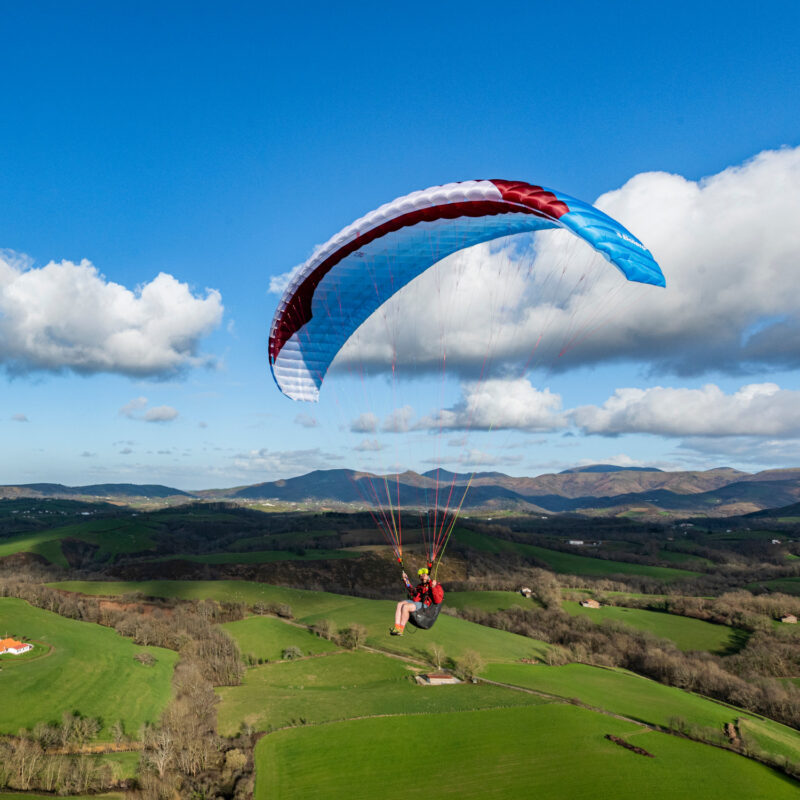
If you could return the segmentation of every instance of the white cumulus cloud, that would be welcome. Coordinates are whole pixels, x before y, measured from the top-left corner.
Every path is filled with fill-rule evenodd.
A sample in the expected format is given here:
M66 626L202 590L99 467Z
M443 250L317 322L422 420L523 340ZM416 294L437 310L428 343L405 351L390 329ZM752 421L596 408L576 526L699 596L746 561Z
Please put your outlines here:
M620 388L601 406L583 406L571 412L571 419L584 433L610 435L629 433L646 433L669 436L750 436L773 437L800 434L800 391L784 390L774 383L745 385L733 394L725 394L717 385L709 384L699 389L656 387L646 389Z
M214 359L199 352L200 340L219 325L224 313L219 291L207 289L203 296L194 295L188 285L165 273L132 290L106 279L91 262L51 262L41 268L31 267L22 257L0 252L0 362L10 374L70 370L81 374L114 373L140 377L166 377L191 367L212 364Z
M168 422L178 418L179 412L174 408L167 405L163 405L148 409L144 414L143 418L145 422Z
M179 412L174 408L168 405L164 405L147 408L148 398L141 396L131 400L119 409L120 414L134 420L158 423L169 422L175 419L179 416Z
M359 444L354 447L354 450L361 452L378 452L384 449L384 447L377 439L374 438L370 439L363 439Z
M800 147L763 152L744 163L698 181L662 172L643 173L596 199L596 205L626 226L650 249L666 275L667 289L630 283L574 236L562 231L544 232L534 237L514 237L456 253L404 288L366 323L340 354L339 364L358 363L365 369L388 369L391 364L411 366L414 370L439 368L445 350L448 369L469 376L481 369L506 368L518 375L522 363L562 370L578 364L630 360L685 376L718 369L735 374L776 366L792 368L800 366L800 295L797 291L800 242Z
M520 429L530 431L549 431L566 427L567 419L562 410L562 401L560 395L553 393L548 389L541 390L533 387L527 379L506 380L491 379L480 382L468 383L462 387L463 397L451 408L442 410L432 416L420 420L415 427L422 428L440 428L474 430Z
M350 428L351 431L357 433L373 433L378 430L379 422L378 417L374 414L370 412L366 412L361 414L351 423Z

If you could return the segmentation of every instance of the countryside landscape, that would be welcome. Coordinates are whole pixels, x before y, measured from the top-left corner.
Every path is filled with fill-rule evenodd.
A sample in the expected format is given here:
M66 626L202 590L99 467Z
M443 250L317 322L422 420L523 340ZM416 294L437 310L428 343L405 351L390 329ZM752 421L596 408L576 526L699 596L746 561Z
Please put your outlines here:
M589 499L596 490L599 507L577 513L498 509L493 499L461 516L439 577L446 589L445 611L430 631L410 629L402 638L388 636L394 605L404 592L394 556L364 510L328 493L342 475L303 475L285 485L307 487L291 501L253 486L210 500L152 485L87 487L5 486L0 504L0 630L33 645L29 653L0 655L0 688L9 701L0 708L2 779L7 792L113 797L338 797L355 781L364 796L401 797L405 786L386 779L397 759L419 759L419 735L442 742L424 769L446 797L507 797L532 787L569 798L612 793L617 797L735 796L795 797L800 776L800 632L795 621L800 615L800 516L798 503L768 509L747 489L727 495L726 515L683 516L606 489L654 480L701 492L717 475L674 475L597 466L541 478L540 482ZM424 565L418 509L407 508L407 565ZM786 497L799 488L796 470L780 473ZM429 673L454 676L456 685L425 685ZM578 747L583 769L569 769ZM495 485L511 480L497 475L484 479ZM760 510L729 514L752 503Z
M800 793L800 2L628 2L324 2L39 0L3 4L0 113L0 800L484 800L796 800Z

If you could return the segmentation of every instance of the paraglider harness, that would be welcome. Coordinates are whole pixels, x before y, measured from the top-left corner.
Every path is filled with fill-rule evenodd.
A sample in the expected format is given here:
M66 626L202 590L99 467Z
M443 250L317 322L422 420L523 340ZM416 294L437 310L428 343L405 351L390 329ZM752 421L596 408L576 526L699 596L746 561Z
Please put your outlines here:
M434 599L433 588L430 584L423 581L416 587L412 587L410 583L406 581L409 597L413 602L422 602L423 607L410 613L409 618L409 622L414 626L420 629L427 630L433 626L437 619L443 604L442 602L437 603Z

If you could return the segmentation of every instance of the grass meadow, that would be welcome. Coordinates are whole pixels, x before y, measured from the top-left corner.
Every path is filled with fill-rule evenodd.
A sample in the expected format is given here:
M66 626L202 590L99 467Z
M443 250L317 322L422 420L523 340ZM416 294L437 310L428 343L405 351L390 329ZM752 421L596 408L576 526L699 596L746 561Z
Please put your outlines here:
M737 632L729 627L691 618L649 610L610 606L604 606L598 609L584 608L578 602L564 601L561 608L575 616L584 616L598 622L615 622L671 640L683 651L700 650L716 653L724 653L736 645Z
M499 554L512 553L535 557L556 573L603 577L617 574L646 576L667 582L696 577L701 573L677 568L650 566L625 562L606 560L548 549L540 546L502 540L472 530L458 529L457 534L459 543L481 551Z
M61 550L61 540L68 538L77 539L98 546L96 558L102 561L112 558L118 554L133 553L145 551L154 546L153 529L138 520L121 519L106 519L89 521L33 533L27 533L6 538L0 541L0 558L20 552L31 552L40 555L52 563L65 567L69 566Z
M235 735L243 721L257 730L271 730L295 724L308 725L375 715L427 714L488 708L540 704L547 701L535 695L494 686L465 684L436 687L420 686L414 680L417 669L403 661L372 652L354 651L335 653L315 658L273 664L249 669L241 686L219 688L217 692L221 700L218 712L219 728L222 735Z
M613 797L617 800L670 800L693 797L709 800L767 797L778 800L797 797L797 784L762 765L725 751L648 730L637 725L565 704L365 719L283 730L263 737L256 747L256 800L292 800L316 797L380 798L384 800L403 800L420 784L435 797L465 800L489 798L542 797L594 800ZM606 733L623 737L653 753L654 758L644 758L605 739Z
M104 726L99 738L108 738L108 728L117 720L123 720L127 734L136 737L140 725L146 721L156 721L171 696L171 679L177 653L161 648L139 646L108 628L95 624L68 619L32 606L17 598L0 598L0 630L13 636L49 646L49 652L41 657L17 662L4 660L0 666L0 696L19 700L0 703L0 733L16 734L21 727L29 728L41 721L60 720L63 712L76 710L85 716L102 718ZM149 651L158 661L153 667L144 666L133 660L135 654Z
M308 624L325 619L331 620L336 627L343 628L357 622L367 628L367 644L401 654L426 657L431 643L435 642L444 649L449 658L460 658L466 650L476 650L488 661L515 661L521 658L542 658L550 647L537 640L482 626L442 614L432 630L422 631L409 627L404 637L390 637L388 632L394 621L395 601L371 600L329 593L286 588L245 581L159 581L137 582L70 582L52 583L56 588L96 595L141 592L148 596L199 599L209 598L221 601L241 601L251 605L258 602L290 604L296 621Z
M762 748L768 752L800 762L800 733L784 725L707 698L673 687L666 686L624 670L603 668L574 663L559 667L523 664L491 664L482 675L487 679L547 693L568 699L575 698L588 705L658 726L673 727L674 718L680 718L691 724L721 732L726 722L742 722Z
M462 591L460 592L449 592L446 597L448 605L456 609L474 608L491 613L500 610L504 610L516 605L524 608L539 605L537 601L530 598L523 597L519 592L507 591Z
M259 616L224 624L219 626L236 640L243 655L267 661L277 661L282 659L283 651L291 647L296 647L306 656L332 652L339 648L334 643L319 637L304 628L293 626L273 617Z

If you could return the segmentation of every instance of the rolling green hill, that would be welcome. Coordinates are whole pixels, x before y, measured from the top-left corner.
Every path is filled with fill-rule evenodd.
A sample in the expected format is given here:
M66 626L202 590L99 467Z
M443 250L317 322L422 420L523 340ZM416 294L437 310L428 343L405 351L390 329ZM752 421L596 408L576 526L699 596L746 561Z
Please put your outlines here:
M537 797L581 799L650 800L760 798L779 800L797 797L797 784L770 769L734 754L643 728L638 725L568 705L560 704L466 712L364 719L284 730L263 737L256 748L256 800L291 800L314 797L380 798L384 800L404 800L419 781L435 797L465 800L490 798ZM653 754L655 758L644 758L605 739L606 733L624 737Z
M115 519L93 520L47 530L0 539L0 558L20 552L31 552L39 554L52 563L67 567L67 561L61 549L61 542L65 539L76 539L97 547L95 558L99 560L106 560L119 554L145 551L153 547L153 528L135 519Z
M553 550L535 545L498 539L483 533L465 529L458 529L456 534L459 545L465 545L479 551L497 554L507 553L535 557L553 571L559 573L602 577L616 574L625 575L640 575L670 582L682 579L697 577L700 573L688 570L666 567L661 567L607 560Z
M69 581L51 584L56 588L96 595L140 592L150 596L244 602L250 605L257 603L285 603L291 606L295 619L308 624L327 618L338 627L345 627L353 623L364 625L368 632L367 643L400 653L409 654L428 647L432 641L442 646L449 657L459 657L467 649L477 650L489 661L512 661L521 658L541 658L549 648L543 643L533 639L478 625L442 614L431 632L419 632L411 628L403 638L389 637L388 632L394 620L395 601L371 600L329 593L294 589L243 581L159 581L137 582L84 582Z
M727 626L714 624L696 619L654 611L622 607L606 606L597 609L585 608L576 602L564 601L561 607L570 614L584 616L597 622L611 621L621 623L642 631L647 631L657 636L672 640L680 650L705 650L711 652L722 653L734 648L737 642L737 631Z
M41 657L16 662L3 660L0 671L0 697L18 698L18 702L0 702L0 732L14 734L22 727L31 727L40 721L59 720L63 712L76 710L85 716L102 718L104 726L99 737L108 738L108 728L117 720L123 720L127 734L135 737L142 722L156 720L170 698L172 670L178 653L158 647L140 647L109 628L65 618L32 606L16 598L0 598L0 631L43 645ZM132 660L135 654L149 651L156 659L155 666L147 667Z
M404 662L378 653L357 651L337 653L298 661L280 663L249 669L241 686L220 688L219 727L222 735L235 735L243 721L257 730L272 730L292 724L313 724L373 715L424 714L546 703L536 695L488 685L477 687L467 684L437 687L421 687L412 680L415 670Z

